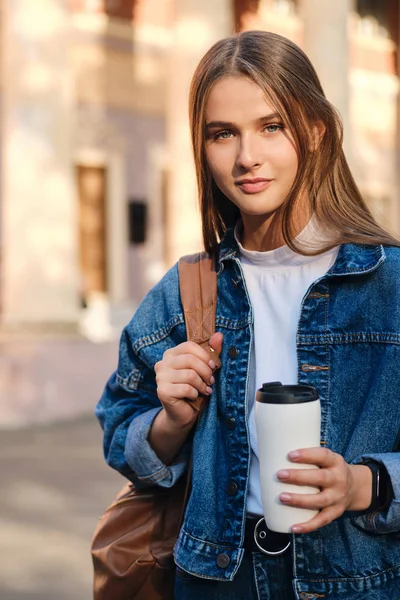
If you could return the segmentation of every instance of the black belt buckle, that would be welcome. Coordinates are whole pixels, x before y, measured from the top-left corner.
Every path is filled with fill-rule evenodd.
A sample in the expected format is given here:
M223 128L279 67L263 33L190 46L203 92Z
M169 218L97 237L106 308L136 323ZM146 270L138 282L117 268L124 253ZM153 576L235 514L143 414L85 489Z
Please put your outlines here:
M263 553L270 556L277 556L285 553L289 549L291 542L288 535L283 533L271 532L267 527L263 516L257 523L254 528L254 541L258 549Z

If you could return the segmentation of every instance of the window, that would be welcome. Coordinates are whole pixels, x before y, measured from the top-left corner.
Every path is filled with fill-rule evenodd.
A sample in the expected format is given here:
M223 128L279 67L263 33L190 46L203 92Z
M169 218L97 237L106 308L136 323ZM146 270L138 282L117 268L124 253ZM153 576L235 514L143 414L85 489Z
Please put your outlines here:
M296 13L297 5L297 0L273 0L273 7L275 12L285 16L290 16Z
M129 240L130 244L142 244L146 241L147 225L147 203L143 200L131 200L128 205L129 235Z
M356 5L356 10L360 18L359 20L358 29L361 34L372 37L390 37L390 18L391 4L390 0L357 0Z

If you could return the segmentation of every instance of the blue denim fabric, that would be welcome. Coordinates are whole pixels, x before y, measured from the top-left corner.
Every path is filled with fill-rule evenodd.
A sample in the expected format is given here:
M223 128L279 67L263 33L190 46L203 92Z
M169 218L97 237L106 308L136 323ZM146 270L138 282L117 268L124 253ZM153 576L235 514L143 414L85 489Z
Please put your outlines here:
M190 455L190 444L185 444L176 458L173 465L166 467L155 453L147 441L148 433L153 421L162 408L157 407L139 415L131 424L128 430L125 445L125 456L128 463L133 464L139 481L152 483L161 482L163 486L168 487L172 486L185 471L187 466L187 460Z
M292 558L290 552L280 556L272 557L259 553L245 553L238 572L234 581L217 581L209 579L202 579L189 574L177 568L175 590L175 600L295 600L292 581Z
M400 600L400 453L392 453L400 423L400 249L345 244L340 249L336 262L325 276L313 283L303 299L297 337L298 381L318 388L322 407L321 443L344 457L347 462L357 463L368 457L384 464L391 478L394 496L387 510L359 516L348 513L317 532L293 537L294 561L293 574L297 598L311 600L315 598L359 600L373 593L374 600ZM224 335L222 368L217 374L213 392L194 437L188 440L173 465L164 466L147 443L148 430L160 407L156 392L154 364L161 359L165 351L187 339L179 291L177 267L172 268L157 286L151 290L122 334L118 368L107 384L95 411L104 430L104 449L107 462L138 485L172 486L186 467L190 450L193 445L193 485L182 528L175 547L175 561L182 569L203 578L225 581L234 579L242 562L244 527L251 455L248 427L247 379L253 333L252 312L244 282L235 241L230 230L221 244L218 256L218 294L216 326ZM228 565L222 569L216 559L221 553L229 555ZM231 489L230 482L236 483L238 493L231 495ZM228 352L233 345L239 352Z

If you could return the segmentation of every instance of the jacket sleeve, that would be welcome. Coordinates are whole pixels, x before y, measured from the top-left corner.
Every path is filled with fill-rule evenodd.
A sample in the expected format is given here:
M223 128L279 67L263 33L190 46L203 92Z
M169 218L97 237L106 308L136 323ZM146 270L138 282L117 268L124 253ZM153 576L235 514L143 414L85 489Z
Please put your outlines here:
M165 350L185 340L184 320L180 306L177 274L170 272L159 285L150 292L140 306L129 325L123 330L120 342L118 368L110 377L95 410L96 415L104 431L103 445L105 458L108 464L137 485L142 487L155 484L165 487L171 487L186 469L189 459L191 440L187 440L171 465L166 466L157 456L148 442L148 435L154 420L162 407L157 395L154 367L155 363L161 359ZM176 326L180 326L180 336L176 332ZM175 315L168 320L173 309ZM170 293L165 293L166 283Z
M400 452L394 452L390 453L381 453L364 455L357 459L354 463L370 460L377 462L383 465L389 475L393 492L393 496L389 504L385 509L358 516L354 518L355 524L361 528L372 533L379 534L397 533L400 532Z

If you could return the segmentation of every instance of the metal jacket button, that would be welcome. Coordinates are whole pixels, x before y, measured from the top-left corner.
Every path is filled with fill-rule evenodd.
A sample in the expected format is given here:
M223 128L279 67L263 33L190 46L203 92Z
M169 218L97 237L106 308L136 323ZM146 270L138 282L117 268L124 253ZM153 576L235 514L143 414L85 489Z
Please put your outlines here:
M219 567L224 569L228 567L230 563L230 558L227 554L223 553L222 553L218 555L217 560L217 564Z
M228 351L228 354L231 359L236 359L239 353L239 351L236 346L231 346Z
M236 419L233 417L227 417L225 421L226 427L230 430L234 430L236 426Z
M228 495L230 496L234 496L236 495L238 491L238 487L236 483L232 481L228 483L226 490Z

